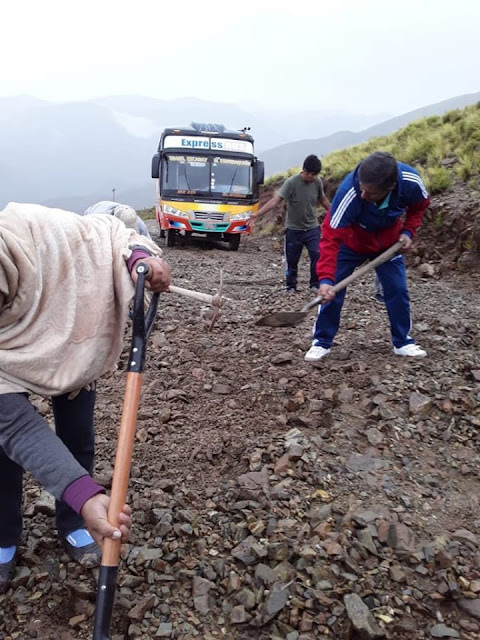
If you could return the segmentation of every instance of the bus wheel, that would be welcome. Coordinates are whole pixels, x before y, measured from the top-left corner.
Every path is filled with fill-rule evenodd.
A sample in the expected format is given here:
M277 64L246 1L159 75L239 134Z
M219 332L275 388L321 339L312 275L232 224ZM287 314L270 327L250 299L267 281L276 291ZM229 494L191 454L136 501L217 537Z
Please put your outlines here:
M232 251L237 251L239 247L241 238L241 236L238 232L237 234L228 234L228 240L229 250Z
M168 229L167 232L167 247L174 247L176 243L176 231L173 229Z

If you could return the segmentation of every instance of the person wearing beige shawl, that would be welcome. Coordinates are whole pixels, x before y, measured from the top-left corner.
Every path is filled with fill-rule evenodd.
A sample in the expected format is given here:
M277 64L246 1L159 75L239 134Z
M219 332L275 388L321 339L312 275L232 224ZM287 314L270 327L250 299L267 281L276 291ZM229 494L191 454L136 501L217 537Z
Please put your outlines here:
M21 507L23 470L29 470L56 499L57 528L72 557L90 566L99 562L98 546L104 537L120 537L126 541L130 527L130 510L126 504L118 519L118 529L107 522L108 497L90 475L93 467L93 416L96 379L115 368L122 346L123 336L136 276L133 265L139 259L150 264L149 288L154 291L166 291L170 283L170 269L156 244L130 229L113 216L93 215L82 217L70 212L34 205L10 203L0 214L0 502L2 509L0 524L0 593L8 588L22 529ZM56 435L28 400L31 393L52 398Z

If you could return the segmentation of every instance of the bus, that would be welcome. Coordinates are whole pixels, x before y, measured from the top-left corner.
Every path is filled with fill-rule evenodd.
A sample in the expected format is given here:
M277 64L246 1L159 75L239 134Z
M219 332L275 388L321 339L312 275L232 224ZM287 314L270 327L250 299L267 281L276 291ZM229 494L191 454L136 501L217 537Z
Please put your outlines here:
M250 218L258 209L259 186L264 182L264 164L254 156L254 141L247 128L238 131L226 129L224 125L192 122L189 126L167 128L162 132L158 148L152 160L152 177L156 183L156 217L160 227L160 236L166 238L167 247L174 247L180 238L187 240L191 236L198 236L211 240L225 241L233 252L239 249L241 235L251 233Z

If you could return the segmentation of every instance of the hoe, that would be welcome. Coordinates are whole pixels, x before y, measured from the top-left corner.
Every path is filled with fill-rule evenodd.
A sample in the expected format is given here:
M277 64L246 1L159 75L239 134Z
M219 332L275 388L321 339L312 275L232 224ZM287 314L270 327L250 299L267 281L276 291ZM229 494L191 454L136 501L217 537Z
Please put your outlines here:
M304 305L300 311L287 312L283 311L275 312L261 317L255 324L259 326L280 327L292 327L300 323L307 315L309 311L324 302L322 296L319 296ZM403 247L403 242L398 241L384 252L374 259L363 266L358 268L351 275L334 285L333 289L335 293L345 288L351 283L360 278L368 272L387 261L396 254L399 249Z

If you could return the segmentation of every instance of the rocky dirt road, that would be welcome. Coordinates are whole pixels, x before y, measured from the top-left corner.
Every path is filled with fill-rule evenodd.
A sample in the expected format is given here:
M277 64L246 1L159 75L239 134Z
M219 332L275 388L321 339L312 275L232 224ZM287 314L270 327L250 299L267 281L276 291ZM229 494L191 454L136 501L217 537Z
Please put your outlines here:
M304 362L314 316L293 329L256 328L254 319L269 310L299 308L309 298L305 257L301 269L302 292L286 298L283 293L283 266L279 239L247 239L236 253L197 245L166 250L177 285L213 293L222 268L230 302L222 319L211 333L206 332L201 305L170 294L161 296L159 319L150 344L132 473L130 502L134 512L134 530L119 576L113 634L114 639L140 638L284 640L407 638L478 638L480 633L479 471L480 383L480 295L471 276L426 277L434 270L410 271L414 337L430 354L426 360L401 359L392 354L385 308L374 301L372 276L350 287L339 336L330 356L315 367ZM66 640L90 637L95 594L95 572L84 572L69 562L55 536L51 505L30 477L26 483L25 539L13 588L1 598L0 639L51 638ZM101 381L97 417L97 478L109 486L125 377L121 370ZM38 398L39 409L49 416L48 404Z

